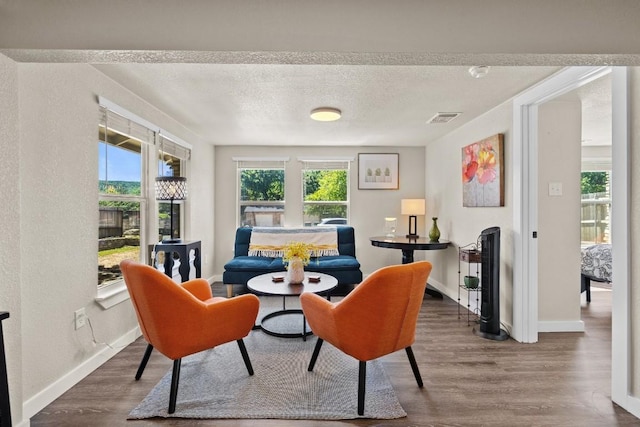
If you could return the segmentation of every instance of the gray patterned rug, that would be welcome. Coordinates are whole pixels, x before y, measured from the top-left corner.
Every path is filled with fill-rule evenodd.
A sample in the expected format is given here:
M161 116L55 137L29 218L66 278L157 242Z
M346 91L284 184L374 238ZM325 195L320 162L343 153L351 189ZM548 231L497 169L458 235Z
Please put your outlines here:
M308 372L307 368L316 340L315 336L308 337L306 341L273 337L256 329L244 340L255 372L254 376L248 376L237 344L232 342L183 359L176 411L170 416L167 412L170 382L170 371L129 415L129 419L160 417L211 419L220 418L253 419L308 419L329 420L362 418L385 419L401 418L407 415L401 406L380 361L371 361L367 365L365 412L363 418L357 415L357 387L358 361L344 354L328 343L324 343L313 372ZM289 315L269 320L271 329L286 328L301 329L301 317L297 315Z

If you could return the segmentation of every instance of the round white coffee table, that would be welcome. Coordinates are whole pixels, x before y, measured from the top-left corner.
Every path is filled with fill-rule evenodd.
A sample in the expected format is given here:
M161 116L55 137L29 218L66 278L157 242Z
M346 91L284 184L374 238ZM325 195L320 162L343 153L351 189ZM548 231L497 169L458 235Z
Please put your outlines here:
M248 289L255 293L262 295L283 296L283 304L282 309L268 314L262 318L260 328L269 335L285 338L303 338L304 341L313 332L307 330L304 314L301 309L286 309L286 297L291 296L298 296L305 292L312 292L318 294L326 293L328 300L330 297L330 291L338 286L338 282L336 278L328 274L312 272L305 272L305 278L302 284L290 284L286 280L286 272L279 272L263 274L252 278L247 282ZM291 314L302 314L302 333L284 333L271 330L264 326L264 321L272 318ZM309 282L309 276L317 276L320 280L317 282ZM272 279L277 276L284 276L285 280L277 282Z

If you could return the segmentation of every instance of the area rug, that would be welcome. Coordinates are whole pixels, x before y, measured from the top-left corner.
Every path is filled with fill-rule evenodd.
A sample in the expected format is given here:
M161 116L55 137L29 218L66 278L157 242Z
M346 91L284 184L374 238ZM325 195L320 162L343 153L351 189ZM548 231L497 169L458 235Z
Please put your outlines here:
M401 418L407 415L401 406L380 361L367 362L365 409L363 417L357 415L357 393L358 361L344 354L328 343L324 343L313 372L306 371L317 339L313 335L305 341L301 339L287 339L270 336L259 330L255 330L244 340L256 374L249 377L236 342L232 342L183 359L175 414L167 414L171 372L167 373L140 404L129 415L129 419L165 417L209 419L223 418L246 419L308 419L329 420L362 418L385 419ZM283 327L302 329L301 315L287 315L276 319L283 324L270 324L271 328Z

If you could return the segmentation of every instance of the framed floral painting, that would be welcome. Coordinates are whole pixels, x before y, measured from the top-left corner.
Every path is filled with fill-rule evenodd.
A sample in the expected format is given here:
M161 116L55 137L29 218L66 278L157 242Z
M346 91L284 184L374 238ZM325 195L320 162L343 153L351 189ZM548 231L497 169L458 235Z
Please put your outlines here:
M463 200L463 207L493 207L504 206L504 156L503 152L504 140L504 134L497 134L462 148L462 166Z

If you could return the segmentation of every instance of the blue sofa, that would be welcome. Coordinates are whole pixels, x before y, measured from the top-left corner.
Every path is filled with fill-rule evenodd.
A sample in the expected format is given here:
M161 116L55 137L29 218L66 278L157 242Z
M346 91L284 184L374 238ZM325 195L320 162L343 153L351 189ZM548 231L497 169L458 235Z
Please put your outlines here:
M281 256L277 258L254 256L248 256L252 228L248 227L237 228L235 241L234 258L224 265L223 282L227 287L227 296L231 297L233 293L233 285L239 285L246 286L248 280L261 274L285 271ZM359 263L355 256L355 239L353 226L336 226L337 231L338 249L339 255L331 256L322 256L312 259L309 265L305 267L305 271L326 273L338 279L338 285L354 285L360 283L363 277Z

